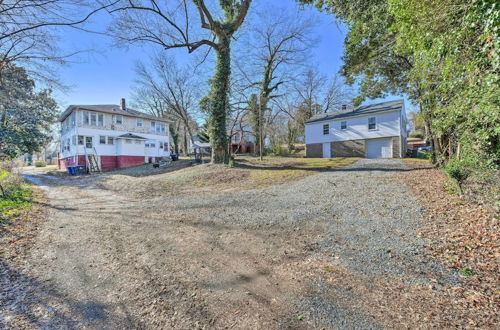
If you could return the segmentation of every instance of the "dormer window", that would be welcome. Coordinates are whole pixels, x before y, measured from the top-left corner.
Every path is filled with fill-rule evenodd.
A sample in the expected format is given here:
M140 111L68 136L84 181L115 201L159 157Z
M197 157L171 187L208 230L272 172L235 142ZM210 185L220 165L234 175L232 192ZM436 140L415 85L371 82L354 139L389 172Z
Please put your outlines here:
M329 124L324 124L323 127L323 135L328 135L329 133Z
M376 117L369 117L368 120L368 129L371 130L376 130L377 126L376 128Z

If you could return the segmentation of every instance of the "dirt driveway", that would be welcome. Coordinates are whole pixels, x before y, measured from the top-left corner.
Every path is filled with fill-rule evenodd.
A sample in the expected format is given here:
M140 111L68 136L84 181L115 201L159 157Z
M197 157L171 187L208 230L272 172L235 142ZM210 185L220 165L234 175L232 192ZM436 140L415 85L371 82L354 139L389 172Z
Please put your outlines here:
M40 175L28 175L29 179L43 188L49 197L50 217L37 237L24 269L15 270L18 276L9 283L8 293L1 298L3 316L0 323L7 327L20 319L26 327L57 328L273 329L278 328L378 328L414 326L418 322L431 322L424 304L440 300L437 281L451 283L457 280L433 263L422 248L426 243L417 238L422 210L406 186L396 178L396 173L405 170L403 162L395 160L362 160L348 167L310 176L292 183L245 191L207 195L183 195L141 200L133 199L127 191L118 194L83 180L70 180Z

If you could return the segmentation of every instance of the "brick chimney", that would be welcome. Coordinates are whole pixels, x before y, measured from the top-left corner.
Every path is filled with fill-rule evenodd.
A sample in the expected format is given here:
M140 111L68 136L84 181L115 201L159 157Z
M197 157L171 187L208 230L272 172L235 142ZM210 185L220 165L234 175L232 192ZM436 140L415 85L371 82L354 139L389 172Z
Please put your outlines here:
M126 109L126 102L125 98L121 98L120 105L120 109L125 111Z

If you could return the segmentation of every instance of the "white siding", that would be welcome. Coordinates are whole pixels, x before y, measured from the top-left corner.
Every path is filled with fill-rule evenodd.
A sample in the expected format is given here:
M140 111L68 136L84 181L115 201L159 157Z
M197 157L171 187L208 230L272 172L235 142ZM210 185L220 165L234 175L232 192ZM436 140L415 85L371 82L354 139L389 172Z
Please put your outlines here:
M355 117L342 118L329 121L324 121L305 125L306 144L339 141L345 141L361 139L369 139L401 135L401 111L395 111L393 112L382 113ZM376 117L377 127L375 130L368 130L368 117ZM328 123L330 126L329 135L323 135L323 125ZM344 131L340 129L341 121L347 121L347 127Z
M74 129L66 131L62 137L63 140L69 138L71 140L73 135L77 136L91 136L93 139L93 145L98 155L107 155L112 156L117 155L140 156L150 156L161 157L170 155L170 145L165 152L159 148L160 142L169 144L169 138L168 133L164 135L160 135L156 133L140 133L135 135L143 137L148 140L155 140L155 148L145 148L144 140L141 140L141 144L136 143L137 139L132 139L132 143L125 143L124 139L115 139L119 136L130 132L124 131L80 127L75 127ZM75 146L71 144L71 148L70 152L63 152L62 157L67 157L77 155L83 155L86 153L94 153L94 149L84 149L85 146L79 145ZM114 145L104 144L100 144L100 136L110 136L114 138Z

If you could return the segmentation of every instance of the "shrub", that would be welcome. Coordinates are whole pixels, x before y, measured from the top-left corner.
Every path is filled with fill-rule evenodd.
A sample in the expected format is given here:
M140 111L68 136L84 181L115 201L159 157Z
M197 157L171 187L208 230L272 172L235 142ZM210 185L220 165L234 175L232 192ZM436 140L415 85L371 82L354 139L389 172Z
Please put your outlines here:
M15 195L15 193L21 189L23 183L23 179L19 174L2 170L0 170L0 197L5 198L10 198Z
M412 133L411 135L410 133L408 137L411 138L415 138L424 139L424 135L419 133Z
M445 167L445 171L450 178L455 181L458 187L460 194L462 194L461 185L467 178L470 175L471 171L466 162L462 160L456 158L452 158L446 163Z
M38 160L40 161L35 161L34 164L35 167L46 167L47 165L48 164L44 161Z
M288 155L288 151L282 145L278 144L275 144L271 145L271 151L273 155L278 156L286 156Z

